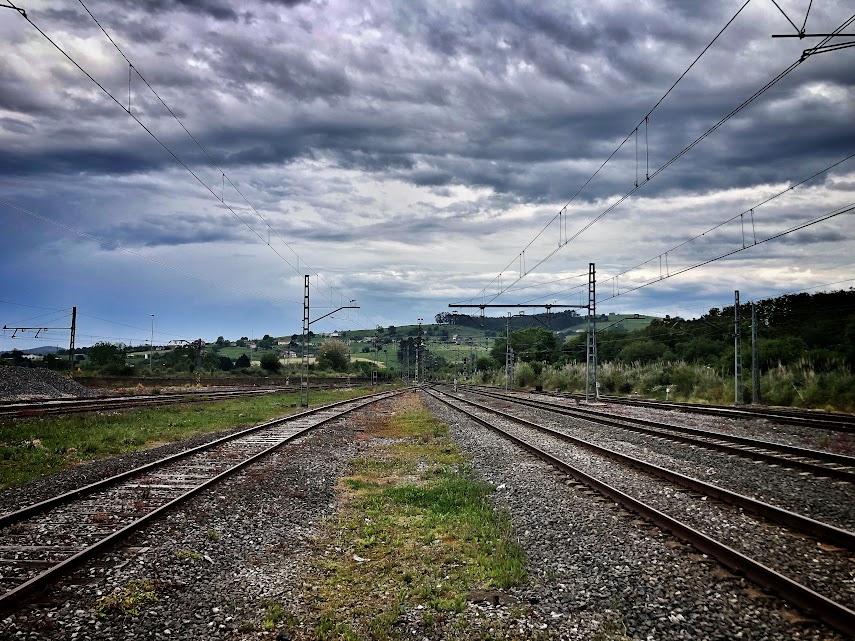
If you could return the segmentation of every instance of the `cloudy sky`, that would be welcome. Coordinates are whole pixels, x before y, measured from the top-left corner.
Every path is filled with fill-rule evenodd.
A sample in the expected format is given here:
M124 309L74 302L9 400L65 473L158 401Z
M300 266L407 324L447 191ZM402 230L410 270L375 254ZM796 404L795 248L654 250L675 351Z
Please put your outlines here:
M409 324L448 310L449 303L579 303L585 298L588 263L597 264L599 311L691 316L731 303L736 288L745 300L834 284L830 288L855 286L855 216L848 212L755 247L754 243L855 203L855 157L794 189L788 188L855 153L855 47L811 56L662 171L662 167L795 61L818 39L770 38L797 31L770 0L751 0L658 107L652 109L744 2L511 0L346 1L324 0L85 0L15 0L33 24L11 9L0 8L0 274L0 324L66 326L71 305L79 308L78 345L103 340L146 341L153 313L157 340L275 335L300 331L304 273L312 273L312 318L355 299L362 309L313 324L315 331ZM807 18L807 33L828 33L852 16L850 0L815 0ZM66 343L68 333L55 330L37 341L0 338L0 349ZM790 19L801 28L809 0L780 0ZM114 97L115 102L37 30L37 26ZM748 249L677 276L668 275L743 247ZM85 9L89 8L121 50L114 47ZM615 149L618 153L579 191Z

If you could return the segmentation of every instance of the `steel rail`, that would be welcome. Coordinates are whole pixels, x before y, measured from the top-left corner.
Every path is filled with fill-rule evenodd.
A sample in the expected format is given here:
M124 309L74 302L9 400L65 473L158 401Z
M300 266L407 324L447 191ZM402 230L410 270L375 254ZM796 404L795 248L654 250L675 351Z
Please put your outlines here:
M598 454L612 459L681 486L747 510L758 515L836 545L855 551L855 533L761 501L685 475L613 450L534 422L458 396L452 397L469 405L593 451Z
M826 476L855 483L855 457L826 452L711 431L631 417L618 416L585 408L571 408L541 401L509 396L496 392L480 390L466 390L474 393L505 401L512 402L616 428L634 431L765 462L803 470L818 476ZM807 459L840 466L835 467L802 460ZM768 452L779 452L790 456L781 456Z
M194 487L116 531L6 592L0 596L0 612L13 611L21 605L23 599L35 593L66 573L160 516L170 509L278 449L309 431L377 401L403 393L399 391L380 393L319 407L312 410L266 423L180 454L186 454L213 447L217 444L281 423L303 418L329 409L340 409L341 405L349 402L352 406L323 419L252 455L239 463ZM114 485L116 480L124 480L130 474L124 473L93 485ZM39 508L36 512L42 512L46 501L5 516L19 515L33 508ZM135 473L152 468L151 464L129 471ZM160 460L161 464L175 460L176 455ZM61 496L72 499L79 490ZM91 489L92 485L81 489Z
M122 397L109 397L78 399L59 399L27 403L19 401L0 402L0 418L18 418L36 416L87 412L184 403L205 402L270 394L296 392L299 388L287 387L241 390L187 391L169 394ZM320 386L313 389L329 389L329 386Z
M0 514L0 528L8 526L37 514L103 489L132 477L158 468L170 463L264 429L280 425L353 402L361 398L380 397L388 392L380 392L375 394L334 402L284 417L271 420L222 437L200 445L92 483L11 512Z
M599 396L600 400L609 403L621 404L676 411L742 418L762 418L793 425L845 432L855 432L855 416L848 414L838 414L827 412L755 406L741 406L737 407L706 404L684 403L669 401L659 401L644 399L634 399L611 396Z
M499 433L509 440L552 466L687 542L704 554L708 554L736 573L742 574L762 587L778 595L801 610L813 615L847 635L855 634L855 611L826 597L724 544L599 480L507 432L470 412L457 406L433 392L428 392L437 399L481 425Z

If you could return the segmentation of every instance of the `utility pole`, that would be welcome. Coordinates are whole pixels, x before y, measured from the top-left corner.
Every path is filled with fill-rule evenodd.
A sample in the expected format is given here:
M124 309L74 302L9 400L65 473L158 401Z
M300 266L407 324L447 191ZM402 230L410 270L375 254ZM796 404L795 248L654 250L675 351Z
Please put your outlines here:
M72 315L70 331L69 358L69 377L73 376L75 342L76 326L76 306L72 306Z
M201 386L201 357L202 349L204 342L202 338L200 338L193 342L195 349L195 366L196 386L199 387Z
M39 334L51 330L70 330L69 357L69 377L72 374L74 361L74 347L76 328L76 305L72 309L71 327L9 327L4 324L2 330L10 330L14 332L11 338L15 338L18 331L24 333L29 330L35 330L34 338L38 338Z
M510 391L513 386L511 379L512 375L511 366L512 351L511 346L510 323L512 314L508 311L507 315L506 330L506 384L505 388L506 392Z
M758 354L757 331L756 307L754 300L751 303L751 344L752 366L752 404L757 405L761 403L760 394L759 359Z
M153 347L154 319L155 315L150 313L151 321L151 330L150 349L149 353L150 369L150 373L153 373Z
M376 386L378 382L378 335L376 329L373 337L374 349L374 355L372 375L372 386Z
M310 274L304 274L304 297L302 331L302 352L301 375L300 400L300 407L308 407L308 383L309 349L309 328L311 324L329 316L343 309L359 309L359 306L348 305L339 307L328 313L313 320L310 320ZM350 303L356 302L354 298Z
M416 349L415 362L415 383L418 384L420 383L420 368L422 357L421 353L422 337L422 317L417 320L419 324L418 329L418 333Z
M735 289L734 318L734 379L734 405L739 405L743 404L742 389L742 371L741 348L740 312L739 291Z
M598 399L597 362L596 321L596 275L594 263L589 263L588 295L588 310L586 364L586 392L585 390L586 403L588 403L591 396ZM593 387L593 394L591 391Z

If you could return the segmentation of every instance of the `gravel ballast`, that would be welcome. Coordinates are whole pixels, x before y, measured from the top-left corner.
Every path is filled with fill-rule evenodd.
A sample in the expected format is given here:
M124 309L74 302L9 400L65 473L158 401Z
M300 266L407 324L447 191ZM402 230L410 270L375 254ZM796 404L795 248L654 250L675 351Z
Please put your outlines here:
M498 504L508 509L529 559L530 571L537 584L528 591L560 622L561 638L586 639L571 632L575 622L610 610L625 626L627 638L648 640L673 639L805 639L826 640L843 638L823 625L806 621L779 599L765 594L754 585L731 575L718 564L584 487L568 482L565 477L516 448L507 441L434 400L426 400L432 410L451 426L454 438L470 458L476 470L500 489L497 493ZM525 589L518 595L525 600Z
M32 605L0 621L0 639L289 639L274 607L293 613L310 598L303 574L325 518L336 512L336 482L348 469L350 459L367 451L355 437L352 418L347 417L315 431L170 512L167 517L141 531L110 554L81 567ZM804 620L785 604L732 575L691 548L586 489L567 482L565 477L436 401L424 397L430 409L450 426L450 432L478 475L496 485L496 506L509 512L528 559L530 583L508 591L507 603L469 603L462 618L520 618L520 635L513 637L604 641L693 639L838 640L843 638L820 624ZM156 450L98 462L7 492L1 497L22 504L61 488L68 489L165 453ZM98 612L100 599L146 580L157 599L143 604L137 613ZM463 637L410 633L416 612L411 607L402 614L401 631L405 639L482 639L486 633ZM309 639L299 627L294 638ZM175 443L166 448L180 450L187 444Z
M258 638L264 635L264 619L274 604L286 611L295 609L302 565L322 519L335 509L335 485L352 452L352 436L345 419L315 431L170 512L167 517L135 534L114 552L70 574L37 603L0 622L0 638L79 639L169 639ZM137 614L107 612L99 616L99 599L141 581L151 581L157 600L144 604Z
M747 457L735 456L702 447L694 447L666 438L655 438L626 429L598 424L579 418L559 415L544 409L536 409L484 396L463 394L474 401L520 417L536 417L535 421L567 434L701 480L816 519L846 529L855 529L855 502L852 498L853 487L851 483L808 473L782 466L774 467Z
M72 380L65 374L44 368L34 368L11 366L1 366L0 371L0 400L10 401L23 400L38 400L68 398L96 397L101 395L99 391L88 388Z

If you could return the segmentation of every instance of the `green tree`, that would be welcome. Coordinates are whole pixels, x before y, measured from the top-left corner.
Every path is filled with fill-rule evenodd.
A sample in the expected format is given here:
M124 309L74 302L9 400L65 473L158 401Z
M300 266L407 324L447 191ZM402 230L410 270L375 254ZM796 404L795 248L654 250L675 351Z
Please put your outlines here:
M557 361L559 353L556 338L554 333L541 327L531 327L511 332L511 344L516 360L525 362L544 361L551 363ZM504 364L506 351L506 338L497 338L490 352L491 356L497 363Z
M194 346L190 345L179 345L165 354L162 358L164 365L178 371L192 372L195 368L195 360L196 350Z
M476 360L476 367L478 371L486 371L491 369L495 367L495 363L494 360L487 356L479 356Z
M218 356L219 361L218 366L220 370L227 371L234 369L234 364L232 360L228 357L224 356Z
M346 371L348 367L348 351L346 345L340 340L331 339L325 341L318 350L316 356L316 363L319 369L329 369L335 371Z
M87 358L95 365L101 367L122 367L125 363L126 346L121 343L99 342L89 348Z
M213 350L203 352L201 361L201 367L205 370L212 371L215 369L220 369L220 358Z
M236 368L247 368L251 366L251 362L249 357L244 353L236 360L235 365Z
M617 358L622 362L627 363L637 362L642 364L652 362L659 360L668 360L673 357L667 346L649 339L643 339L632 343L621 350Z
M267 371L273 373L278 372L281 367L278 356L272 352L267 352L260 358L261 367Z

